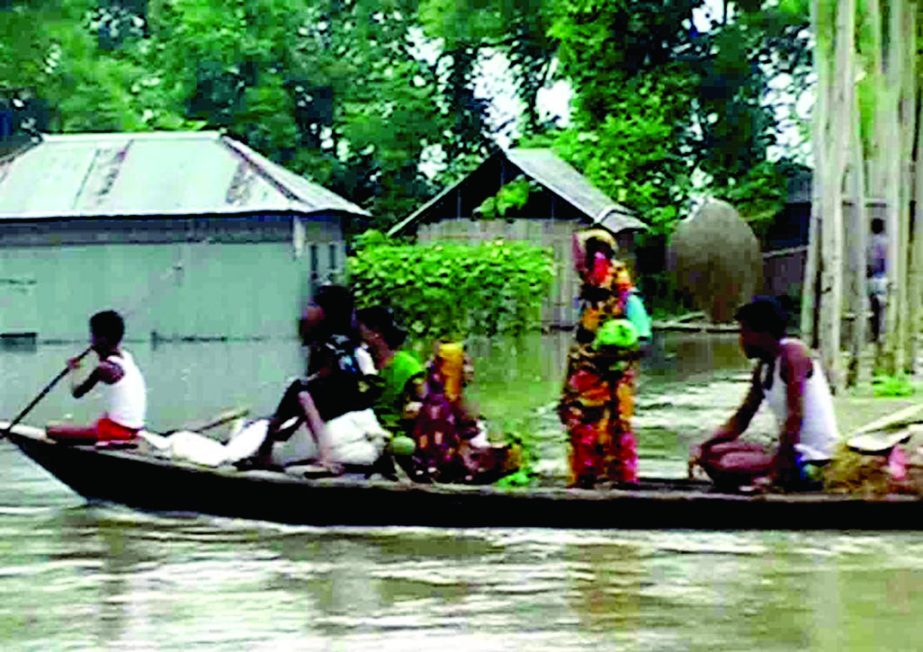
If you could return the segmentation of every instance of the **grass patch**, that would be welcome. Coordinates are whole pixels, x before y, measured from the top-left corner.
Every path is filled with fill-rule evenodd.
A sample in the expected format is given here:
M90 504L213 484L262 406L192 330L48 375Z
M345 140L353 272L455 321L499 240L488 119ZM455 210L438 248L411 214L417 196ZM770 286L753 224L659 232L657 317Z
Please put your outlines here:
M872 383L872 389L874 397L887 398L895 398L913 396L916 392L916 387L905 374L899 374L894 376L886 375L878 375L873 378Z

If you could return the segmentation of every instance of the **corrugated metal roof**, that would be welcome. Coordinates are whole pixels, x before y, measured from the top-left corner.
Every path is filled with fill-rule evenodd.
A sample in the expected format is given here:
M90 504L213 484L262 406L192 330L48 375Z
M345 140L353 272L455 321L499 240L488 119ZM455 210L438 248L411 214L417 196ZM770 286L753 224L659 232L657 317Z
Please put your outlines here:
M589 217L595 224L599 224L615 232L626 229L647 229L646 225L635 217L632 211L614 202L579 172L548 149L511 149L506 152L507 158L527 175L565 199Z
M552 150L544 148L537 149L515 149L503 150L493 156L501 155L522 170L525 175L569 202L584 214L593 224L602 226L616 233L628 229L646 230L647 226L635 216L631 210L614 202L575 169L556 155ZM431 207L461 184L463 180L446 189L391 229L388 235L395 235L417 220Z
M245 146L216 132L157 132L150 133L47 135L32 147L0 162L0 219L34 219L72 217L118 217L290 212L309 214L332 211L367 217L366 211L333 193L283 168Z

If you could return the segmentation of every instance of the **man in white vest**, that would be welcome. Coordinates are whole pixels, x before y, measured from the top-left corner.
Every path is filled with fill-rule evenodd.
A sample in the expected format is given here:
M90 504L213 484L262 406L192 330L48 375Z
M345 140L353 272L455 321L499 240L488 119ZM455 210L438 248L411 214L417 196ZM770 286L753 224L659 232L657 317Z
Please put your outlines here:
M787 314L777 299L769 297L758 297L738 310L736 318L740 326L740 344L748 358L757 360L747 395L735 414L706 441L693 449L690 462L699 464L718 485L729 487L771 483L796 490L818 486L819 469L829 461L839 437L831 392L820 364L813 360L806 345L797 339L785 337ZM774 415L779 427L779 440L773 451L759 444L739 441L764 399Z

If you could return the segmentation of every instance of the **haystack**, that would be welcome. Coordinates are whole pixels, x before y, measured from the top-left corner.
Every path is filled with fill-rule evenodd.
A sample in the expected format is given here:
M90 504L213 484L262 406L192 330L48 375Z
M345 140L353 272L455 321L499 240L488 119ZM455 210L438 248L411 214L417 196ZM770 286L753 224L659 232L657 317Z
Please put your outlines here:
M715 324L732 322L736 308L750 299L762 287L762 259L759 243L753 231L730 204L719 200L709 200L691 217L678 225L670 244L670 267L676 278L678 287L688 293L695 303Z

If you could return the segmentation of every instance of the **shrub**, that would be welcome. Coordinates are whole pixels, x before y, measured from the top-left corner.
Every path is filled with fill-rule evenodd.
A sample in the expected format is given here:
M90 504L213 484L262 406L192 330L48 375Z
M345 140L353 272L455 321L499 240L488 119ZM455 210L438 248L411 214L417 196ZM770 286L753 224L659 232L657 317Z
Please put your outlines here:
M471 335L517 335L540 327L542 301L548 293L554 274L552 250L523 243L509 243L501 240L477 245L442 244L420 245L381 244L363 247L348 260L348 274L359 307L380 304L390 306L399 321L417 338L462 339Z

